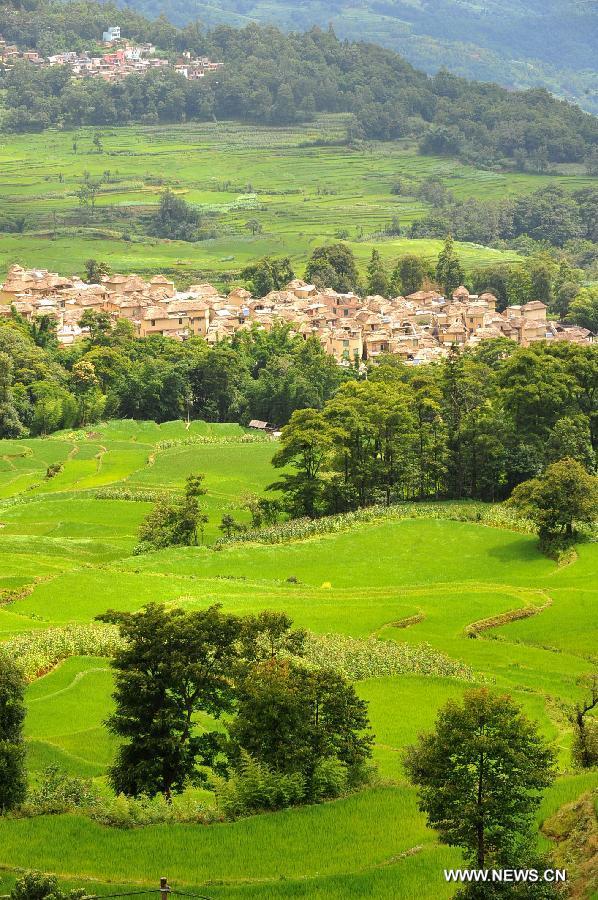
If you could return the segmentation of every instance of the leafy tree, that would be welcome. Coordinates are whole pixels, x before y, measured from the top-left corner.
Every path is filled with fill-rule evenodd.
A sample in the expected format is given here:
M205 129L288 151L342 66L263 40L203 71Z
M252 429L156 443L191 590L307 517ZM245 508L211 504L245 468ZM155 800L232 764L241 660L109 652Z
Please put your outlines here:
M218 606L188 613L180 609L167 609L161 604L151 604L135 614L110 611L99 617L100 621L117 623L127 646L116 653L113 664L116 674L115 711L107 721L109 729L124 741L110 770L110 779L115 791L135 796L162 793L169 799L172 793L183 790L187 782L201 780L200 766L217 766L218 733L214 731L200 734L194 725L194 717L199 711L218 719L223 713L232 711L235 695L232 673L238 657L236 642L242 629L238 617L223 613Z
M108 264L90 257L84 262L85 272L85 276L87 283L98 283L102 276L109 275L110 273L110 268Z
M509 696L499 696L483 688L465 692L462 705L451 699L438 713L434 731L420 737L418 743L408 748L405 754L405 769L410 780L419 790L419 806L444 843L462 848L468 863L484 868L508 862L519 842L531 833L535 811L540 801L542 789L549 785L553 777L553 755L540 736L535 725L528 721Z
M565 458L548 466L542 475L518 485L512 493L509 503L518 509L536 524L541 540L545 540L560 533L572 534L574 523L592 523L597 516L598 504L598 477L589 474L579 462L573 459Z
M193 399L193 411L198 417L209 421L226 422L238 420L244 408L242 390L246 374L235 353L229 347L218 347L204 352L194 358L188 370L187 375Z
M435 275L436 279L441 285L446 296L450 297L452 293L464 280L464 273L458 257L455 252L453 237L449 234L446 239L442 250L439 255L437 263Z
M598 287L587 287L581 289L570 303L566 318L568 322L586 328L595 333L598 333Z
M232 515L228 514L224 514L218 527L223 533L225 537L229 538L242 528L236 521Z
M8 353L0 352L0 438L10 438L21 437L26 434L26 430L21 421L14 401L13 386L13 363Z
M533 299L542 301L548 306L552 303L552 275L550 266L542 262L538 262L532 266L530 271L531 289Z
M202 533L208 517L200 510L199 498L207 493L203 485L204 474L188 475L183 499L173 501L166 497L161 498L142 522L139 532L139 539L142 547L148 546L155 549L176 545L196 545L198 541L198 530Z
M103 344L107 344L107 337L110 333L112 329L112 321L108 313L87 308L84 310L78 323L80 327L89 329L89 340L91 345Z
M5 655L0 654L0 812L3 814L19 806L25 799L27 782L25 764L26 755L23 728L25 713L24 693L25 685L22 674L13 661Z
M270 658L255 665L241 685L237 715L229 727L232 759L241 759L241 751L276 772L285 773L300 772L306 779L306 795L313 798L316 791L315 779L319 764L325 760L334 760L346 767L350 780L358 784L364 777L364 765L371 754L372 738L363 732L368 728L367 707L344 677L332 670L307 670L287 659Z
M290 258L286 257L278 259L267 257L243 269L240 276L247 282L247 286L255 296L262 297L274 290L280 290L290 281L294 278L294 274Z
M322 488L320 473L327 453L331 448L331 439L322 414L315 410L307 409L294 412L288 425L283 428L279 448L273 456L272 463L276 468L286 467L290 464L295 472L285 472L280 481L270 486L270 489L282 489L291 514L315 516L318 511Z
M263 227L261 223L257 219L253 218L245 223L245 228L249 230L253 236L263 231Z
M369 294L374 295L388 296L389 290L389 279L384 265L381 259L379 251L373 248L368 269L368 276L367 289Z
M323 288L328 287L343 293L358 290L358 274L355 259L351 248L343 244L338 243L316 248L313 252L307 264L305 278Z
M598 708L598 673L594 673L588 677L584 679L584 687L588 688L588 693L581 702L577 703L571 712L569 718L574 727L573 757L575 762L583 768L590 768L598 765L598 721L595 716L587 716L594 710Z
M420 257L412 254L408 254L400 258L392 274L392 283L393 291L407 296L421 289L426 274L424 262Z
M547 462L553 463L565 458L571 458L576 460L584 466L588 471L593 472L595 467L595 453L592 447L590 425L588 418L580 413L576 416L567 416L557 420L546 443L545 456Z
M195 242L199 239L200 214L182 198L167 188L160 196L160 202L159 207L150 224L150 232L158 237Z

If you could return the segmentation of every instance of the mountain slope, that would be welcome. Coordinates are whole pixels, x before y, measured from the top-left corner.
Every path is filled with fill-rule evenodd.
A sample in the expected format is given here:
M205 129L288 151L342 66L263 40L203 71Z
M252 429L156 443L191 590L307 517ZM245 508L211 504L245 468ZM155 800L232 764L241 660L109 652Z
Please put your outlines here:
M598 5L595 0L439 0L280 0L210 0L206 3L195 0L129 0L128 5L152 15L163 14L178 25L197 17L207 24L245 25L252 21L277 24L287 30L304 30L314 25L332 24L339 36L369 40L400 51L409 61L430 73L444 67L457 74L480 80L493 80L509 87L543 86L563 97L574 100L589 111L598 112L598 77L595 61L595 48L598 44Z

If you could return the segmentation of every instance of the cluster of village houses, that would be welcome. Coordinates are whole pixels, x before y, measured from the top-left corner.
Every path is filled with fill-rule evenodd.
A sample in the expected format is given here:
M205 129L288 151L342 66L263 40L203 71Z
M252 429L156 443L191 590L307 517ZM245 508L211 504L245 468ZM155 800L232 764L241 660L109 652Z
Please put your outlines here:
M400 355L409 364L429 362L446 355L452 345L474 345L487 338L508 337L525 347L537 340L591 342L594 336L586 329L547 319L547 306L538 300L496 312L496 298L490 293L473 295L462 285L448 298L434 290L422 290L405 297L360 296L317 288L296 278L282 290L273 291L259 299L240 287L222 297L212 284L195 284L180 292L165 275L156 275L146 280L137 275L104 275L97 284L86 283L76 276L64 277L44 270L26 269L13 264L0 288L0 314L10 315L12 308L29 322L41 316L52 316L56 321L58 341L65 346L85 338L89 332L79 324L86 309L108 314L113 320L126 319L132 322L138 336L161 335L182 341L195 334L212 344L229 339L238 331L256 326L269 331L277 322L289 323L295 333L305 338L315 336L325 350L341 364L350 365L388 353Z
M107 52L100 54L93 54L86 51L65 51L45 58L34 50L21 50L15 45L9 45L0 35L0 66L9 70L17 60L22 59L38 67L59 66L69 66L73 78L98 77L108 81L119 80L133 74L143 74L152 69L170 68L188 80L196 80L204 77L207 73L216 71L224 65L204 57L195 58L187 50L173 63L167 59L156 55L156 48L150 44L133 44L121 39L120 26L113 26L103 33L103 44Z

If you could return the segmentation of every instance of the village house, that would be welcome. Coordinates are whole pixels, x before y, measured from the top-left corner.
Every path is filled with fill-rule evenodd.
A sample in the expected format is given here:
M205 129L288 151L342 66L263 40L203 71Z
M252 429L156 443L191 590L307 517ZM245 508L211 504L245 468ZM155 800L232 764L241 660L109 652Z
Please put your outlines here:
M8 316L13 309L28 320L47 315L56 320L58 341L66 346L87 336L79 324L85 309L108 313L113 320L125 319L131 321L137 334L142 337L159 334L182 342L196 336L213 345L230 339L234 334L249 327L270 331L276 323L285 323L302 339L314 338L343 366L375 360L385 354L397 354L409 364L417 365L447 356L452 346L474 346L489 338L507 337L525 347L538 340L588 343L594 336L586 329L547 319L547 306L540 301L507 307L503 313L496 312L496 298L488 292L476 296L460 285L448 299L435 291L419 291L406 297L385 298L378 296L360 297L317 288L298 279L264 297L255 299L245 288L235 288L224 297L209 283L194 284L184 291L177 291L174 281L159 273L146 280L138 275L116 273L102 277L98 284L86 284L77 276L65 277L44 269L28 269L13 264L0 287L0 315Z

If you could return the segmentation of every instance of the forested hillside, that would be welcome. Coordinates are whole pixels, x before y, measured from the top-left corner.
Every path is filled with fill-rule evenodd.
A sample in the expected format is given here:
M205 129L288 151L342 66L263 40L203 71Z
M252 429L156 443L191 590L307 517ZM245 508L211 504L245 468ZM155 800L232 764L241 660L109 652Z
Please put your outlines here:
M266 124L289 124L310 121L317 112L351 112L346 141L361 139L385 140L410 137L418 142L422 153L451 156L486 165L561 162L593 160L592 151L598 140L598 120L573 106L553 99L546 91L510 92L497 86L464 81L443 71L431 78L411 67L400 55L372 44L342 42L332 33L313 29L307 33L286 35L272 27L249 26L241 30L224 26L203 33L196 24L182 31L161 20L152 23L133 14L91 2L60 3L28 1L32 9L3 6L0 15L0 31L7 39L46 53L94 43L108 23L121 22L123 37L153 41L162 51L175 55L185 48L225 63L217 77L188 82L172 71L151 71L142 78L136 76L105 84L100 78L72 81L68 67L39 68L21 61L3 76L7 109L3 126L10 131L35 131L53 125L65 126L173 122L192 120L235 119Z
M198 15L205 24L247 25L249 21L276 25L286 30L305 30L316 24L324 27L331 23L341 38L370 40L398 51L417 67L433 74L445 65L454 74L515 87L544 86L558 95L575 100L590 111L598 111L594 49L598 42L598 18L594 4L573 0L522 0L487 0L482 5L468 0L376 0L372 3L365 0L303 0L299 3L288 0L212 0L205 4L176 0L133 0L132 6L152 17L161 13L180 26Z

